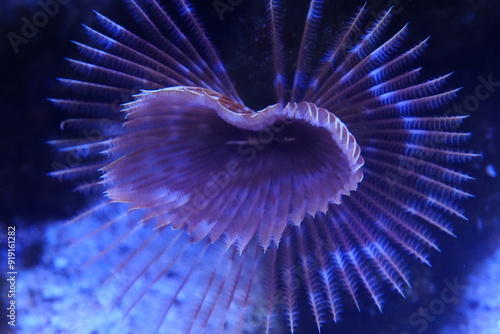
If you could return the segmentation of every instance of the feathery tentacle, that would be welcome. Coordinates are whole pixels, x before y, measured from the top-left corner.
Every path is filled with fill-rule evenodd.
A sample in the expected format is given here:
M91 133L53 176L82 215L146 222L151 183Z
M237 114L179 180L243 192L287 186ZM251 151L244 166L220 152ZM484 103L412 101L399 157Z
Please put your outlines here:
M369 296L380 310L384 302L382 290L385 285L404 296L403 286L410 286L409 272L403 258L407 253L429 266L428 250L439 250L434 232L439 230L453 236L451 218L466 219L459 203L471 195L460 187L471 177L457 169L457 165L478 156L461 148L469 134L456 132L465 116L444 115L439 111L456 96L459 90L445 88L449 74L419 82L420 68L410 68L428 44L426 39L407 49L408 24L387 39L384 34L391 18L391 10L385 11L364 30L365 5L342 28L333 44L318 38L324 15L324 0L311 0L292 82L286 81L287 57L283 40L285 17L280 0L267 0L276 103L256 112L243 104L191 4L184 0L172 2L173 13L167 12L157 0L125 0L129 10L143 32L133 32L98 13L99 28L85 27L91 43L75 42L82 58L69 60L80 77L59 80L68 89L68 96L50 101L69 112L72 118L62 123L62 129L79 134L81 138L50 141L62 152L85 162L52 171L52 177L86 179L77 190L103 189L108 201L75 218L71 224L118 202L127 203L127 213L114 216L83 238L87 239L131 218L141 223L124 231L93 260L115 253L121 244L137 238L137 247L122 259L111 276L127 273L116 302L128 302L127 314L134 311L165 276L174 273L180 276L172 290L166 292L165 306L155 319L155 327L160 330L172 322L177 304L186 291L194 291L190 303L179 307L189 320L180 330L184 332L243 332L248 314L259 308L263 331L272 332L282 314L292 334L299 329L299 294L304 289L319 332L326 321L338 321L343 308L341 294L349 295L360 310L362 296ZM144 234L146 225L157 229L150 234ZM254 295L264 299L253 305ZM327 50L321 57L316 50Z

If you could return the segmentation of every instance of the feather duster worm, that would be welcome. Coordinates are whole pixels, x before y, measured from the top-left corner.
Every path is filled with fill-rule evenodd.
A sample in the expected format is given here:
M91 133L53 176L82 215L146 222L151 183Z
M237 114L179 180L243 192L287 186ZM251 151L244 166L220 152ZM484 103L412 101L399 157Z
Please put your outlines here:
M360 295L366 292L380 309L382 305L381 289L385 284L403 294L403 285L409 285L408 271L402 257L407 253L427 264L427 249L438 249L432 233L433 226L453 236L448 216L463 217L458 201L471 196L458 187L470 177L451 166L475 157L458 147L469 135L455 131L463 116L439 116L439 108L455 97L457 90L443 90L447 75L419 84L419 69L410 67L426 46L425 40L410 48L401 50L408 30L406 26L389 39L382 38L391 16L388 10L363 30L365 9L361 7L326 50L320 61L315 61L317 35L324 16L324 1L311 0L293 76L288 75L282 35L283 15L280 1L271 0L267 3L270 45L277 103L258 111L245 107L188 1L174 1L175 11L167 11L155 0L129 0L126 4L144 33L134 33L98 13L99 29L85 27L93 42L87 44L76 43L81 52L81 60L69 59L81 77L61 80L73 94L72 99L52 99L55 104L80 117L66 120L61 127L86 135L93 140L70 139L51 142L65 152L86 159L87 163L52 172L54 177L69 178L82 177L89 180L78 188L104 191L106 202L84 214L94 214L100 207L126 203L129 217L140 223L100 253L101 257L141 229L154 230L117 266L116 273L131 268L119 300L132 293L130 311L162 277L175 270L180 274L177 283L158 304L157 330L173 322L171 307L185 293L191 294L189 305L181 312L190 319L179 332L243 332L251 303L261 304L257 318L267 333L272 329L276 313L284 318L292 333L298 324L298 293L305 290L319 331L324 321L338 321L344 296L349 296L359 308ZM101 228L121 223L117 216Z

